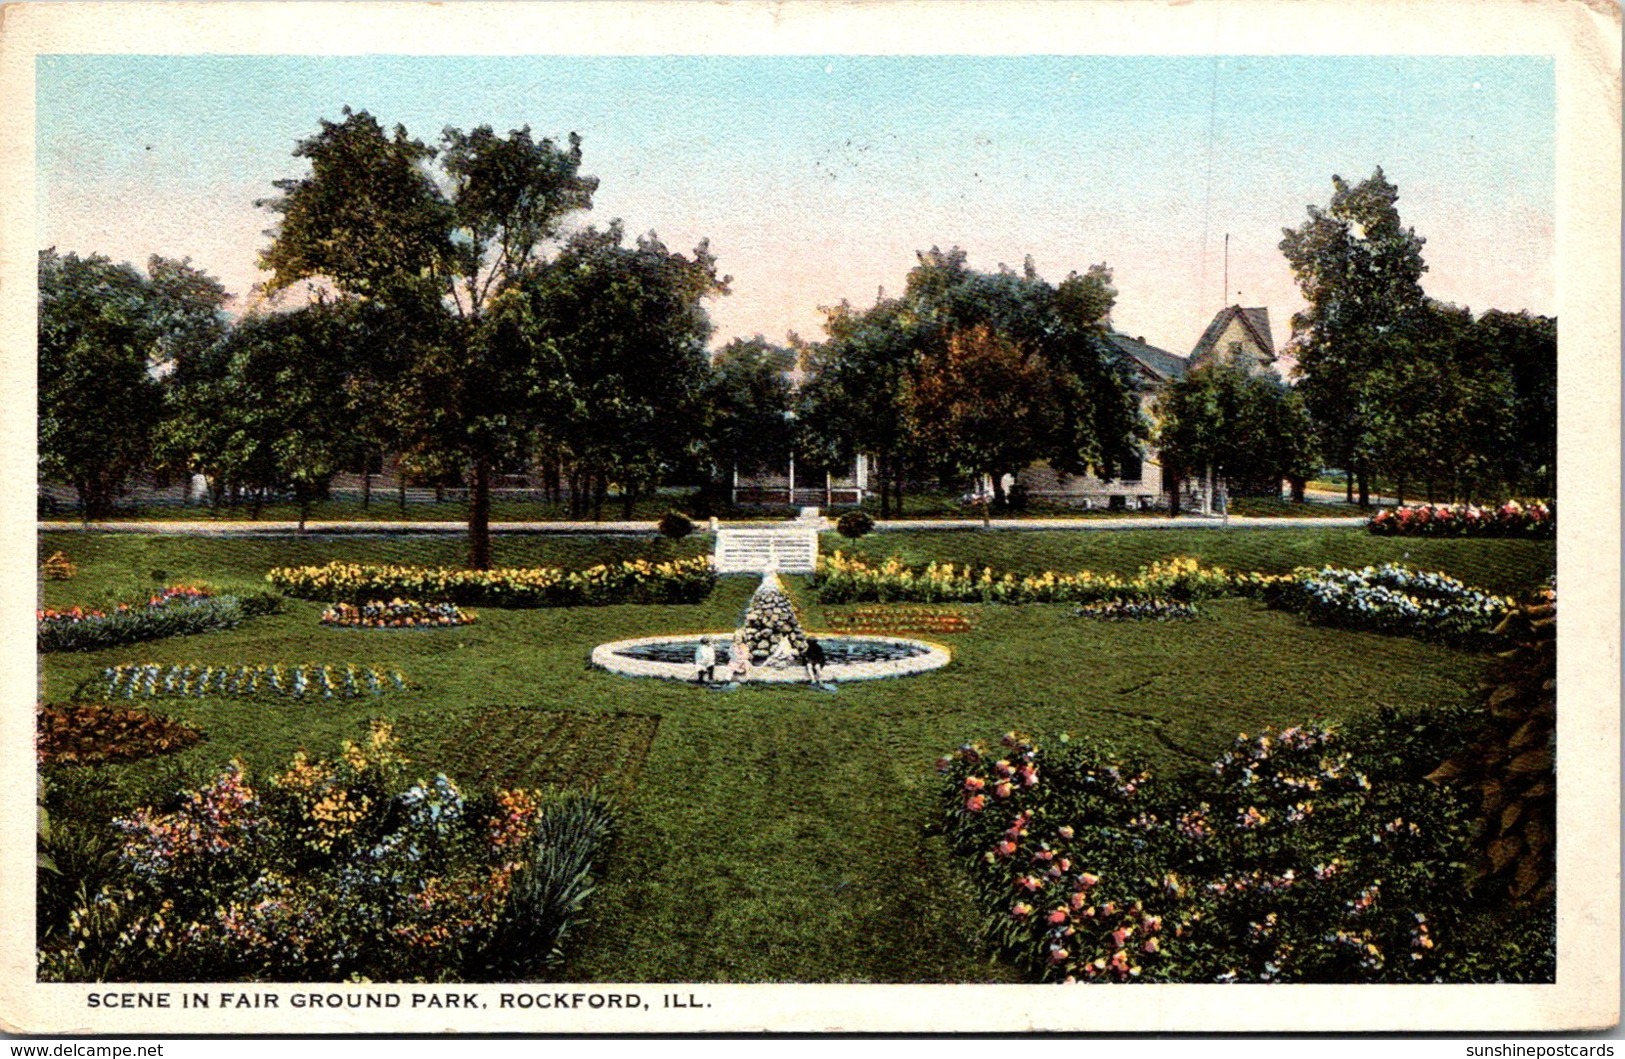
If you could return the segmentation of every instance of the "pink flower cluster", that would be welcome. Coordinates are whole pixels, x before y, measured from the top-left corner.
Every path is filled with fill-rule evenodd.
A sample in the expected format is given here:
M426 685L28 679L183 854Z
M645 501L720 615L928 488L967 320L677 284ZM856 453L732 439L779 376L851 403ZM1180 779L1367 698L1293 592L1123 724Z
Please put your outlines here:
M1549 539L1555 535L1555 514L1552 505L1544 501L1523 502L1510 500L1498 505L1484 507L1474 504L1423 504L1378 510L1367 523L1368 532L1376 535L1423 536L1523 537Z

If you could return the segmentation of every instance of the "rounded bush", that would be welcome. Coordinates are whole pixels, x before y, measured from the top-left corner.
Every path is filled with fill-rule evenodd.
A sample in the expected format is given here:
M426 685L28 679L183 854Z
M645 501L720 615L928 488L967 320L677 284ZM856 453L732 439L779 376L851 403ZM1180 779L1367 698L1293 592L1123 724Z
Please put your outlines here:
M860 509L844 513L839 519L836 528L841 535L850 539L857 539L871 532L874 527L874 519Z
M693 522L685 515L676 511L669 511L659 520L658 530L664 537L674 540L680 540L690 535L694 529Z

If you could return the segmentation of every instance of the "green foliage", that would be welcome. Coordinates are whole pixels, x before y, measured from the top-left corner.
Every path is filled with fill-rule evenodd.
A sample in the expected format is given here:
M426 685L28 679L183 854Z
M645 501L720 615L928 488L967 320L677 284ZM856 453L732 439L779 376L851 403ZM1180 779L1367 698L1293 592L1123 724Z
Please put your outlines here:
M1169 383L1157 399L1159 453L1164 467L1183 477L1198 475L1210 467L1237 491L1246 483L1257 483L1278 490L1282 476L1307 476L1315 467L1311 424L1299 394L1272 375L1254 374L1239 366L1217 363L1204 365Z
M736 468L745 473L784 463L796 442L791 414L794 395L788 372L795 366L795 351L771 344L759 335L749 340L734 338L712 357L702 399L707 420L703 438L706 451L716 473L724 475Z
M528 969L551 957L590 892L586 876L610 827L603 804L578 799L546 812L536 793L517 789L469 799L446 775L411 781L388 724L376 722L362 743L348 741L333 760L310 761L301 751L284 770L257 783L238 761L177 798L169 807L143 807L113 821L121 840L119 877L76 900L67 915L67 944L41 935L39 969L45 980L286 981L480 979L490 968L488 953L502 954L509 965L522 962L514 942L550 942L521 965ZM512 909L515 876L535 873ZM515 928L515 922L533 910L547 919Z
M40 653L93 651L131 643L230 629L251 615L238 597L216 596L166 590L143 604L121 604L110 612L84 611L78 607L67 611L41 611L37 623L37 649ZM255 603L256 611L263 614L265 603Z
M626 246L622 227L614 222L604 229L588 228L571 235L549 266L536 272L515 299L513 341L528 344L546 370L534 398L534 410L547 441L569 457L576 478L573 498L599 493L613 480L621 484L628 500L632 489L652 485L666 468L688 457L694 441L702 436L705 411L702 400L708 376L710 324L702 303L706 298L727 292L728 277L718 277L715 259L704 240L687 256L671 251L651 233Z
M680 540L690 535L694 529L693 522L685 515L676 511L669 511L659 519L657 527L658 531L662 536L672 540Z
M996 491L1002 492L1001 476L1040 456L1066 472L1110 468L1144 437L1137 390L1126 361L1104 337L1104 319L1115 299L1110 270L1100 264L1055 286L1040 278L1030 259L1022 271L978 272L968 267L963 249L921 251L900 298L881 298L869 309L859 310L846 303L827 311L827 340L809 351L801 412L812 445L835 457L862 451L877 456L883 516L889 513L890 494L908 464L955 474L993 473Z
M39 456L41 477L73 484L86 517L106 517L126 479L151 463L153 439L159 420L162 386L154 369L170 366L217 341L225 326L220 311L226 296L218 283L185 263L151 257L146 277L127 264L117 265L97 254L84 258L50 249L40 252L38 267Z
M1105 748L1044 749L1012 732L1000 749L968 744L939 765L948 777L940 795L950 840L974 882L989 941L1034 980L1094 982L1409 982L1484 980L1488 957L1506 949L1485 941L1486 908L1473 899L1464 862L1472 829L1470 806L1460 794L1419 781L1437 749L1407 734L1391 737L1398 715L1388 713L1352 737L1325 726L1296 726L1238 738L1209 772L1157 779L1146 766ZM1502 965L1500 980L1551 980L1538 954ZM1456 713L1442 723L1449 730L1470 719ZM1549 940L1554 924L1548 917L1538 930Z
M717 580L709 555L660 563L636 560L572 571L546 567L497 569L488 571L404 566L381 566L335 562L320 567L274 568L265 578L292 597L332 602L341 601L360 603L379 597L431 598L461 604L519 608L632 603L696 603L709 595Z
M502 980L538 978L557 967L564 957L566 937L582 915L584 905L596 888L596 876L601 873L605 848L613 838L615 819L607 803L589 795L570 794L542 809L529 844L527 863L515 873L503 911L497 920L484 957L490 976Z
M875 523L873 518L865 512L858 510L851 510L842 514L837 521L836 528L840 535L850 540L856 540L866 535L872 531Z

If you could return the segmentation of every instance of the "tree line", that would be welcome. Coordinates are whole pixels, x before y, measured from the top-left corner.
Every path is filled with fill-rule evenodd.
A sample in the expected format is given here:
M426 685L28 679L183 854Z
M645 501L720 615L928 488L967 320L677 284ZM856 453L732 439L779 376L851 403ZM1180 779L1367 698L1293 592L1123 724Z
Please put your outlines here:
M1349 469L1363 501L1374 477L1458 496L1493 488L1549 492L1555 463L1555 320L1496 312L1475 317L1421 296L1421 239L1398 223L1395 191L1380 174L1353 188L1334 178L1335 198L1281 243L1310 307L1293 321L1297 385L1214 363L1167 384L1146 416L1146 382L1108 334L1116 292L1105 264L1051 283L1033 265L978 272L959 248L922 251L897 295L828 307L822 341L734 339L712 355L706 301L729 290L706 243L677 254L651 233L628 240L620 224L568 226L592 205L599 181L582 173L581 139L534 139L530 130L446 129L433 146L349 108L294 148L310 167L260 204L276 218L260 260L269 293L305 287L303 305L229 319L222 285L188 263L151 257L145 273L102 257L40 253L40 453L42 477L72 484L88 517L103 517L136 471L206 475L217 500L292 495L304 516L337 473L394 453L404 475L468 488L470 566L489 566L491 481L502 471L538 466L575 517L600 516L612 486L626 507L658 484L782 466L789 453L824 467L869 455L883 515L899 510L909 482L990 478L994 505L1006 505L1003 478L1040 459L1063 472L1114 478L1156 446L1169 479L1215 470L1233 480L1307 476L1326 459Z

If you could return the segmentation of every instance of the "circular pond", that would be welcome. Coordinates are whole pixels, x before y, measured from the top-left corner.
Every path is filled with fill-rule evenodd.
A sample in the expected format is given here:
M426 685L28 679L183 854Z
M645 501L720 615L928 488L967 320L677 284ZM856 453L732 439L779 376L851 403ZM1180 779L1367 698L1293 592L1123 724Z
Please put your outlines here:
M827 655L822 677L826 683L907 676L940 668L951 660L948 648L919 640L880 636L817 635ZM592 652L592 662L596 666L621 675L690 681L695 679L694 658L702 633L623 640L600 645ZM806 671L800 664L778 668L761 665L750 667L747 683L807 683ZM708 633L722 660L726 659L731 633ZM726 662L719 661L717 673L721 678Z

